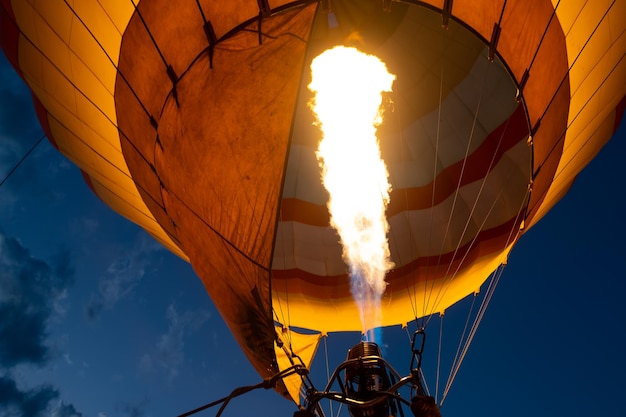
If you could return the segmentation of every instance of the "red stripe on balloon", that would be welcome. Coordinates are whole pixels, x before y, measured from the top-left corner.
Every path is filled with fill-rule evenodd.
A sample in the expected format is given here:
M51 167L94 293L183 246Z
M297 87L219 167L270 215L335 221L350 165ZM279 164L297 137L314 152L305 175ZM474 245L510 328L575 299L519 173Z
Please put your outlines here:
M505 153L519 143L527 138L529 133L525 112L523 106L519 105L510 117L487 136L480 146L466 159L463 168L463 160L456 162L442 171L432 183L423 186L404 189L394 189L391 194L387 214L390 217L406 210L417 210L430 208L434 200L434 205L440 204L457 190L457 186L464 186L485 177L494 168ZM281 221L294 221L314 226L327 227L331 221L326 205L320 205L294 198L287 198L282 200L281 215Z
M398 282L400 286L405 276L413 275L410 281L411 285L428 280L441 279L454 274L465 266L470 265L479 257L489 254L502 252L507 244L511 244L510 237L511 230L516 230L519 226L521 218L514 218L501 225L480 232L475 239L461 246L457 250L438 255L420 257L402 266L389 271L386 279L388 283ZM272 280L274 289L280 291L283 286L287 286L293 290L294 281L301 281L305 287L315 286L326 287L349 285L348 273L344 274L328 276L319 275L298 269L272 269Z

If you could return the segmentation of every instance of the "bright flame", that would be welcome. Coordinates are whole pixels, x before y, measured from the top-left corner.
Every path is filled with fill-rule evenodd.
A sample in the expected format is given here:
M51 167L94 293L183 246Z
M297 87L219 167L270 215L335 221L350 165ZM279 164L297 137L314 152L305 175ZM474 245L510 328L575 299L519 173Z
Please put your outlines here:
M350 270L353 297L360 310L363 333L371 339L371 331L382 324L381 298L386 286L385 279L386 272L393 266L389 259L389 249L386 236L389 227L384 213L389 200L390 186L386 167L381 157L375 130L382 120L381 105L383 92L390 91L395 77L387 71L386 65L375 56L365 54L354 48L339 46L324 52L312 61L312 79L309 89L315 93L313 108L323 133L317 154L322 170L323 183L330 195L328 205L331 216L331 224L338 232L343 245L343 257Z

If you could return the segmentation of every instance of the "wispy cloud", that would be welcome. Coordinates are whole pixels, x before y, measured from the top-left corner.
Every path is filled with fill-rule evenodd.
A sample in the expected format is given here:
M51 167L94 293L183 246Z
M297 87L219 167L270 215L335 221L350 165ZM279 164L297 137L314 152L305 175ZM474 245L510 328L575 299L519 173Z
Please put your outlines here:
M59 400L59 390L49 385L43 385L33 388L25 388L19 387L11 374L11 369L23 364L41 367L47 364L52 357L47 342L49 320L61 311L61 300L65 297L67 288L72 284L74 275L69 256L64 254L57 258L56 263L52 265L35 257L15 239L7 236L0 229L0 415L14 415L28 417L40 416L45 411L50 415L61 417L81 416L71 404L59 403L53 405L53 400Z
M146 413L145 409L149 402L150 401L146 398L141 401L137 403L121 402L116 406L117 411L121 412L120 416L127 417L145 417Z
M186 335L195 332L210 316L208 312L202 311L197 312L187 311L180 314L173 303L167 307L166 315L168 322L168 330L160 336L158 341L152 351L143 355L140 360L139 365L139 369L142 374L150 376L151 374L162 372L171 381L178 376L180 369L184 362L184 339Z
M154 259L152 255L156 252L164 250L162 246L155 241L145 233L140 233L134 243L133 246L124 256L114 260L109 266L105 274L100 280L98 287L98 292L91 297L86 307L85 311L88 319L95 321L104 310L113 308L118 302L130 295L140 282L144 276L150 264L154 263Z

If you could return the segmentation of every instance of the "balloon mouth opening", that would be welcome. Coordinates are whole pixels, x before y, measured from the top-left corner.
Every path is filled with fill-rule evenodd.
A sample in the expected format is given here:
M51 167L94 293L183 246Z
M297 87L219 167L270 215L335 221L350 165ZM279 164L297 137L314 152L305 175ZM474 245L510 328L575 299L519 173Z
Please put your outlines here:
M366 53L378 56L396 76L392 92L386 96L385 120L378 128L381 156L389 170L390 203L387 208L389 260L394 266L385 272L387 287L381 301L380 320L364 326L360 317L361 309L353 299L352 270L347 269L337 233L329 226L326 191L319 178L319 164L314 152L320 134L309 105L313 93L307 90L309 72L305 69L294 114L281 203L281 217L278 223L272 261L272 305L291 305L290 315L281 321L293 326L326 332L343 331L369 332L371 328L389 326L438 313L476 291L482 284L475 277L486 278L501 263L501 253L494 248L508 248L511 230L519 229L517 210L526 207L532 166L532 148L528 146L528 117L525 104L507 64L497 53L490 62L488 41L458 20L450 19L447 30L441 28L441 14L433 10L395 2L390 15L378 10L364 11L361 21L337 6L327 17L321 9L312 31L304 62L305 67L322 52L337 45L353 46ZM386 23L374 30L367 24L378 19ZM402 45L392 41L402 33Z

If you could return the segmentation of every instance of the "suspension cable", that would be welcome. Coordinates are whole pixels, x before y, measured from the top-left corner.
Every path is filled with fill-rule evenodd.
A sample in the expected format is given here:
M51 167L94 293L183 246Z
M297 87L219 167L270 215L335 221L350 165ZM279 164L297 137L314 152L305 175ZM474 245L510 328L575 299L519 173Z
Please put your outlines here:
M326 368L326 376L327 380L330 380L329 356L328 354L327 343L327 335L323 335L324 341L325 358ZM331 417L334 417L333 413L332 401L333 400L329 399L329 410L330 408Z
M463 340L465 340L467 331L470 326L470 322L474 309L475 304L477 297L475 294L472 298L472 302L469 310L467 315L463 330L458 343L457 348L452 364L452 369L459 360L463 345ZM448 375L448 380L450 377Z
M434 214L437 178L437 170L439 155L439 145L441 134L441 123L443 96L445 60L442 58L440 69L440 80L438 104L437 125L433 166L433 184L431 196L430 213L430 223L432 226ZM422 317L426 317L427 307L434 288L434 280L430 284L430 290L426 292L427 280L423 283L425 287L423 297ZM426 270L428 270L430 266L430 261L432 246L433 230L430 226L426 258L427 259ZM441 54L443 58L444 53L447 49L448 40L448 36L444 35L443 38ZM423 319L422 326L426 326L426 321ZM448 34L447 30L443 33ZM437 262L439 263L440 257Z
M489 284L484 298L482 302L469 334L466 340L462 351L457 362L453 366L440 404L442 404L450 389L451 385L457 374L461 364L477 331L479 325L483 318L489 303L494 293L498 283L504 270L504 264L501 264L496 271L492 274L492 279ZM516 238L519 233L519 229L515 234L515 224L517 224L524 207L524 203L525 202L531 189L528 189L520 207L515 221L504 246L506 248L510 242Z
M487 82L489 71L492 65L487 65L482 78L481 93L477 102L471 129L462 164L461 169L454 194L454 196L444 235L439 252L435 272L436 276L442 263L442 256L444 249L446 239L450 231L452 221L455 209L459 196L464 173L466 168L467 159L471 148L472 139L473 139L477 121L480 110L484 92L484 86ZM456 275L459 269L452 274L449 273L453 263L450 262L445 273L444 283L443 284L444 288L435 295L434 301L430 309L430 313L425 325L426 327L432 318L432 314L436 311L439 302ZM454 251L453 260L461 246L463 234L458 242ZM486 175L483 179L483 185L487 178ZM477 233L473 241L475 241L479 233ZM468 219L471 219L471 211ZM430 304L430 297L427 303Z
M461 355L452 370L441 399L440 405L443 405L444 401L459 370L462 362L476 333L479 325L490 302L504 270L504 265L502 264L493 275L493 279L488 288L484 299L479 309L479 312L473 324L469 335L464 345Z
M463 338L460 339L459 346L464 343L461 353L455 360L442 397L440 405L442 405L454 379L467 352L488 305L491 299L504 268L502 263L492 275L492 279L488 286L485 297L482 302L471 328L467 339L463 343ZM510 243L519 234L519 230L515 233L519 218L522 214L525 202L531 189L528 189L521 203L504 246L505 249ZM490 213L494 206L493 204L488 212ZM484 227L484 221L480 228ZM452 275L456 275L458 269ZM466 253L462 262L468 254ZM476 236L472 243L476 240Z
M442 347L443 327L445 314L441 314L440 316L439 337L438 346L437 359L437 363L435 393L435 401L437 401L439 389L439 383L441 367L441 357Z
M46 136L45 134L40 137L22 157L11 169L0 182L0 186L1 188L8 179L26 159L42 142Z
M449 263L448 268L445 274L446 278L443 289L438 293L433 304L432 312L436 311L438 305L441 300L447 291L451 283L461 269L462 265L469 254L471 249L477 240L497 202L504 190L504 186L514 174L514 170L510 170L507 179L503 182L498 194L494 199L488 211L474 236L453 273L449 274L452 267L452 262ZM487 179L487 175L482 178L481 185L464 227L463 232L452 257L455 258L461 246L461 243L467 231L473 215L478 204L478 201L484 190ZM490 171L496 162L496 157L510 121L510 116L507 120L495 151L489 164L488 169ZM528 188L511 227L514 231L518 223L520 214L523 210L529 192ZM509 233L504 249L508 246L511 237L511 233ZM427 322L432 318L432 315ZM457 187L457 194L459 189Z

